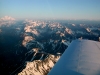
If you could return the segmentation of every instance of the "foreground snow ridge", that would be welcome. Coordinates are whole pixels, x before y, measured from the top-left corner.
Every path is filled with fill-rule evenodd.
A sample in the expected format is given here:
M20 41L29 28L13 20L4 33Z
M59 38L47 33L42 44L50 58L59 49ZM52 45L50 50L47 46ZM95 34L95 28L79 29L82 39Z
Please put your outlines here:
M58 60L60 57L60 55L49 55L46 59L42 60L36 60L32 62L27 62L26 68L24 69L22 69L24 70L17 75L47 75L47 74Z

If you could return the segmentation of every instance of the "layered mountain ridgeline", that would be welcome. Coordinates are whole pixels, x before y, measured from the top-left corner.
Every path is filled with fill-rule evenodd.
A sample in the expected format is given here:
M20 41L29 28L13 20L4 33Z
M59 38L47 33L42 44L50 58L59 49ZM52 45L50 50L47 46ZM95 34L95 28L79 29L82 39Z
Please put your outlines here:
M37 75L37 73L42 74L47 74L48 71L53 67L54 63L56 63L61 54L64 52L72 40L80 38L88 39L98 41L98 39L100 35L100 24L79 23L75 23L67 21L38 21L30 20L20 21L16 21L14 18L8 17L7 16L1 19L0 20L0 57L1 61L0 62L0 71L4 72L3 73L2 75L10 75L19 74L23 74L27 72L34 71L36 74L33 75ZM32 65L35 67L30 67L30 65ZM45 67L44 68L44 69L41 68ZM45 62L45 66L44 64ZM38 70L40 71L37 71Z

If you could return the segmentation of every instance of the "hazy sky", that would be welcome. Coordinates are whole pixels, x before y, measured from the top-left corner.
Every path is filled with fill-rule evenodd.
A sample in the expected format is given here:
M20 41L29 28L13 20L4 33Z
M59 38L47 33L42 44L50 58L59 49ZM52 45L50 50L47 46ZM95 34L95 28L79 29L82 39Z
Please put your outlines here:
M61 19L83 19L96 20L100 20L100 0L0 0L0 18L4 16L10 16L16 18L24 18L22 19L31 18L46 18Z

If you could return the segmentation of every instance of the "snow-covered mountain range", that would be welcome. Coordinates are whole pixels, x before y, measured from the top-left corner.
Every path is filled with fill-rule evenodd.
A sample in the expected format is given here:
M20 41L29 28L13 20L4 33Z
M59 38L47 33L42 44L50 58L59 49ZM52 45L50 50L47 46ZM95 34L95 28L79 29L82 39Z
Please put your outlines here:
M23 20L16 20L13 18L8 16L4 16L6 17L0 19L0 51L1 49L0 57L2 62L0 62L1 71L5 71L6 68L8 70L2 74L5 75L12 75L16 74L21 75L29 74L38 75L46 75L54 65L60 57L62 54L67 48L71 42L72 40L80 38L88 39L97 41L100 35L100 24L95 23L95 24L81 23L70 21L70 22L66 20L67 21L49 20L27 20L29 19Z

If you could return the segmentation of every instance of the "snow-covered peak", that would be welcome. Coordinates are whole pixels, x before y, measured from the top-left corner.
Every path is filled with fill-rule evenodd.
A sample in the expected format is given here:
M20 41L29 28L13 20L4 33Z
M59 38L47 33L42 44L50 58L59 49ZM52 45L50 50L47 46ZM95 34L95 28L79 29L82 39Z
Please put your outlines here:
M62 43L67 46L69 46L70 42L62 39Z
M26 44L31 41L35 39L31 36L25 36L23 41L22 44L22 45L26 47Z
M5 25L5 26L9 26L13 24L15 24L15 19L11 17L7 16L6 16L0 19L0 26Z
M56 55L50 55L44 60L36 60L32 62L27 62L25 70L24 68L23 71L18 74L19 75L47 75L47 74L58 60L60 57L60 55L54 56Z
M15 19L9 16L6 16L2 18L1 17L0 21L4 21L13 20L11 21L15 20Z
M87 32L91 32L92 31L88 28L86 28Z
M61 38L62 36L66 36L65 35L64 33L60 33Z
M72 26L77 26L74 24L72 24Z
M26 26L30 26L34 27L39 26L39 25L38 21L29 20L25 20L24 24L25 22L26 24Z
M65 29L65 30L68 34L72 34L72 30L68 28Z

